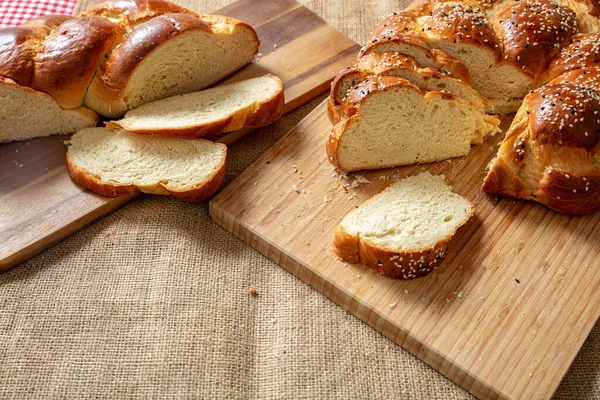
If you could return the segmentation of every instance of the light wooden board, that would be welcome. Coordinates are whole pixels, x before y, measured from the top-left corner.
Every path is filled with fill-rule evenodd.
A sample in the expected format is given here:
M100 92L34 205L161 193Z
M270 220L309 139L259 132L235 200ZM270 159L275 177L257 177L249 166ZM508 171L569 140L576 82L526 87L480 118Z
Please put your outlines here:
M22 262L72 234L98 218L129 202L134 197L106 198L95 194L71 181L64 166L65 147L62 142L65 137L54 137L0 145L0 271L8 269ZM278 76L283 80L286 100L285 111L293 110L327 90L329 84L337 72L354 61L359 46L295 0L241 0L215 12L241 19L253 25L257 30L261 42L260 55L256 61L238 72L226 81L238 80L270 73ZM248 134L251 130L241 130L217 138L221 143L229 144Z
M210 203L210 215L216 222L313 287L478 397L485 398L541 399L551 397L597 319L600 311L600 237L597 233L600 222L600 213L579 217L558 214L538 204L487 195L480 190L485 168L495 153L502 133L473 148L470 155L447 162L362 173L373 184L362 184L346 193L340 185L353 181L356 174L349 174L349 181L340 178L325 156L325 136L332 127L325 114L325 103L321 105L215 198ZM336 259L331 250L332 235L337 224L346 213L386 187L396 178L416 173L421 169L445 175L456 191L475 203L475 216L450 242L448 256L437 271L424 278L408 281L396 281L383 277L359 264L349 265ZM502 125L505 130L511 121L504 120ZM301 193L292 190L295 184Z

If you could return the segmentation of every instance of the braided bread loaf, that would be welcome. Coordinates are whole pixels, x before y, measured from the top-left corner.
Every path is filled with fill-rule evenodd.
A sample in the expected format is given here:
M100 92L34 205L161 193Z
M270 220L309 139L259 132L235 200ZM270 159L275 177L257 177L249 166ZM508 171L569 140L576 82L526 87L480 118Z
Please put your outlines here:
M332 84L328 107L330 119L337 124L331 135L339 138L339 125L349 123L342 110L361 81L382 75L394 75L409 80L426 93L444 91L472 104L483 112L503 114L519 110L495 160L491 164L483 189L487 192L538 201L558 211L579 214L600 209L600 134L598 69L600 65L600 2L592 0L417 0L404 11L395 13L382 21L375 29L359 54L357 64L341 72ZM331 137L327 145L331 162L340 167L336 154L331 154ZM343 147L343 143L336 143L336 148Z
M492 163L482 188L485 192L518 198L537 201L557 211L572 214L583 214L600 210L600 70L595 68L570 71L531 93L526 97L502 143L496 158Z
M35 19L17 27L0 29L0 96L12 100L0 106L0 142L70 132L95 124L98 118L95 113L112 118L121 117L127 110L158 99L199 90L211 85L250 62L258 52L259 41L255 30L248 24L223 16L201 15L164 0L110 0L93 7L76 17L52 15ZM50 120L43 114L53 114ZM15 95L20 100L15 104Z

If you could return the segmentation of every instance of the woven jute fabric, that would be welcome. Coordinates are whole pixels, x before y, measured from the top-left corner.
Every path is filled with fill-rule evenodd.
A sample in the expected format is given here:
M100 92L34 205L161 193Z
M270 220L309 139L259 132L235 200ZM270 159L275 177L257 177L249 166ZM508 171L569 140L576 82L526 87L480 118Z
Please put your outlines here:
M216 225L209 218L207 204L190 204L168 197L143 196L12 271L0 275L0 399L45 398L212 398L289 399L293 398L454 399L471 398L468 393ZM395 1L329 0L303 3L359 43L364 41L373 26L386 15L406 5ZM600 399L600 326L595 327L555 396L562 399ZM230 147L227 184L259 157L322 100L322 96L267 128L262 129ZM208 14L231 1L178 0L180 4ZM82 0L77 11L87 8L94 1ZM258 296L248 294L249 287L257 288Z

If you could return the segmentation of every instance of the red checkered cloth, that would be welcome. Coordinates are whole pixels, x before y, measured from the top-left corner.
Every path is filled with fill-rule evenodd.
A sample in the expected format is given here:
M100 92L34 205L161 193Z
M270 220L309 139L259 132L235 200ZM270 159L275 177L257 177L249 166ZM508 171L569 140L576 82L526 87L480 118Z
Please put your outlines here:
M35 17L48 14L62 14L71 15L76 5L77 0L0 0L0 28L18 25Z

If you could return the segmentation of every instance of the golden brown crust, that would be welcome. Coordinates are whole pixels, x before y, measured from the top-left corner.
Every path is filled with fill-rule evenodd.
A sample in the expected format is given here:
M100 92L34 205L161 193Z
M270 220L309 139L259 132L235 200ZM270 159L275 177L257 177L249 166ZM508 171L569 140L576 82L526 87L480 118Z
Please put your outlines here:
M70 159L68 151L66 157L66 167L69 174L74 181L87 188L97 193L107 197L127 196L135 194L140 191L133 185L120 185L103 183L94 177L81 170Z
M553 79L561 75L566 72L583 68L596 67L600 67L600 32L586 34L578 34L572 37L568 46L563 47L558 56L550 64L547 74L549 79Z
M393 52L378 53L374 52L369 52L359 57L356 65L342 70L331 83L330 94L327 105L328 115L331 122L335 124L341 120L341 106L349 91L364 80L374 75L387 76L397 76L399 72L406 71L417 73L424 79L437 78L443 77L456 80L468 85L470 79L468 71L462 62L440 51L432 50L431 53L440 65L444 65L443 69L430 67L420 68L416 60L401 53ZM490 110L492 106L488 99L481 98L481 104ZM455 72L465 80L458 78L451 71ZM476 92L472 92L477 96Z
M426 42L419 38L416 33L410 32L409 33L403 32L401 33L397 33L393 36L377 37L372 38L366 45L362 47L359 53L359 58L365 55L375 52L381 53L386 52L393 52L393 45L407 45L419 50L430 53L430 48L426 43ZM427 54L427 57L433 61L433 55Z
M500 59L500 47L501 41L496 34L483 10L477 6L466 3L450 2L441 2L431 1L429 7L421 7L421 15L428 12L430 16L424 23L421 29L425 36L429 36L434 35L444 40L451 41L455 43L466 43L487 48L495 54L498 60Z
M34 60L41 43L44 39L52 30L62 23L72 18L71 16L55 15L47 15L49 16L40 17L33 19L19 26L0 29L0 77L10 78L18 84L22 86L29 86L34 70Z
M597 31L600 26L600 21L590 16L598 12L600 5L596 0L528 0L513 1L497 0L415 0L405 11L397 13L385 19L375 28L364 51L389 51L391 42L406 41L417 47L422 43L428 47L434 48L441 42L472 45L485 48L493 54L497 64L509 64L515 66L517 75L521 73L529 78L531 88L537 87L538 83L547 81L546 72L550 63L568 43L571 37L579 32ZM550 76L555 78L561 71ZM457 77L456 71L451 71Z
M136 26L123 43L113 52L104 66L100 69L88 91L89 98L85 103L94 108L102 108L103 113L114 118L122 116L130 105L125 103L124 94L131 77L146 57L171 38L189 31L198 30L215 33L223 29L229 30L242 28L247 29L255 36L253 53L257 55L260 42L255 30L249 25L238 20L221 16L212 16L204 15L200 18L187 14L167 14L154 17L143 23Z
M458 59L440 50L430 47L423 39L423 32L428 28L420 26L417 22L417 13L409 10L395 13L385 19L377 25L369 37L368 44L362 48L359 56L359 60L366 55L374 53L399 53L393 49L395 44L398 45L402 44L411 46L415 49L424 51L426 58L430 59L432 65L422 65L419 67L435 66L450 73L458 79L459 79L470 85L470 73L467 67ZM429 5L428 2L422 4L426 9ZM420 15L425 12L429 13L429 11L422 10Z
M600 110L600 96L592 89L577 83L553 81L527 96L528 102L525 106L530 115L530 138L541 145L552 145L559 146L563 149L572 148L578 148L590 152L594 152L600 140L600 135L596 132L600 127L598 121Z
M412 70L417 70L419 67L416 61L412 58L399 53L370 53L359 58L355 68L361 71L369 71L376 75L387 75L387 72L396 68L402 68Z
M247 116L245 121L242 126L253 127L262 127L271 124L283 117L285 102L283 86L281 86L281 90L272 98L259 104L255 109L253 113ZM240 127L234 127L233 130L242 128Z
M335 124L341 120L339 111L342 103L347 96L347 92L372 74L370 74L355 67L349 67L339 72L331 83L330 94L327 105L328 115L331 122Z
M163 195L170 195L189 202L199 202L208 199L218 192L224 180L226 171L226 149L225 145L219 144L223 149L224 154L223 161L209 178L195 187L184 190L171 189L165 184L161 182L154 186L150 187L139 188L133 184L125 185L120 185L102 182L95 177L78 168L69 158L69 153L66 154L66 166L69 174L74 181L87 188L99 194L107 197L128 196L140 192Z
M46 38L36 59L34 72L31 82L31 87L49 94L64 108L72 108L79 107L82 103L89 85L97 69L104 61L106 56L123 38L125 31L123 27L99 17L90 16L67 20L59 26Z
M66 21L74 18L73 16L56 14L51 14L47 15L39 16L27 21L20 25L22 27L27 27L35 30L43 36L49 35L51 31Z
M105 122L105 126L109 129L124 129L131 133L142 135L159 136L186 138L195 138L215 136L225 132L228 127L239 124L232 115L223 119L199 126L195 126L169 129L162 128L158 129L147 128L149 129L132 128L126 124L118 121L109 121Z
M198 18L185 14L170 14L157 16L137 26L111 55L103 67L98 73L96 80L100 82L97 90L101 91L108 102L119 99L135 69L146 56L170 38L189 30L197 29L210 31L209 25Z
M430 51L433 57L439 68L443 71L448 72L454 77L458 79L467 84L471 84L471 79L469 70L463 62L447 53L444 52L437 49L431 49Z
M375 38L361 49L358 59L374 54L391 53L401 54L407 56L403 52L408 53L407 47L411 49L411 53L416 57L420 53L420 67L435 67L451 73L455 77L468 84L471 82L470 72L463 62L456 58L440 50L431 48L421 39L414 35L402 34L381 39Z
M535 79L539 78L547 68L551 60L559 53L561 49L578 30L576 15L574 11L552 0L523 0L506 7L498 14L499 24L504 32L504 59L516 66L529 76Z
M450 235L428 248L416 249L409 251L395 251L371 244L368 240L362 240L359 235L352 235L345 231L341 223L336 229L333 241L333 251L340 259L352 263L361 262L382 274L393 279L413 279L423 277L438 267L447 254L448 244L458 229L468 222L474 212L473 206L470 202L470 213L463 223L457 226Z
M185 201L192 202L199 202L210 198L220 190L226 174L226 159L224 156L223 162L208 180L195 188L183 191L175 191L164 186L166 190L168 190L170 194Z
M250 25L236 19L215 15L202 15L165 0L110 0L92 7L77 17L58 15L51 15L35 18L17 27L0 29L0 78L10 79L23 87L29 87L52 96L62 108L69 109L88 115L80 106L85 101L86 106L107 116L116 117L121 116L129 106L123 97L126 87L137 67L154 49L175 36L193 29L201 29L208 32L227 34L244 27L254 34L254 55L258 52L259 42L256 32ZM248 116L248 123L257 126L267 123L279 115L278 103L273 102L270 116L260 112Z
M326 139L326 150L329 162L337 169L342 172L348 172L348 170L340 163L339 158L339 148L343 134L346 130L349 125L355 123L357 116L355 115L349 118L342 119L334 125L332 129Z
M540 202L553 210L570 214L584 214L600 210L600 96L597 91L600 86L598 69L582 69L565 74L527 96L503 142L484 182L482 190L489 193Z
M399 37L404 34L412 36L418 36L417 21L417 13L407 9L407 10L396 12L382 20L373 30L368 39L368 43L374 43L381 40L391 40L392 38Z
M34 60L36 52L34 47L30 43L39 37L33 29L24 27L12 27L0 30L0 76L12 79L18 84L22 86L28 86L31 80L33 74Z
M98 16L115 21L115 20L122 24L132 26L146 21L154 17L165 14L174 13L181 13L185 14L198 15L197 13L164 0L111 0L96 5L90 8L81 14L83 16Z
M600 18L600 2L597 0L575 0L585 5L589 14L597 18Z
M423 93L418 87L411 82L403 78L392 76L384 76L374 75L366 78L348 92L346 97L343 101L340 110L340 116L343 120L349 118L358 112L360 105L367 97L376 92L383 92L392 88L401 87L409 88L418 92Z

